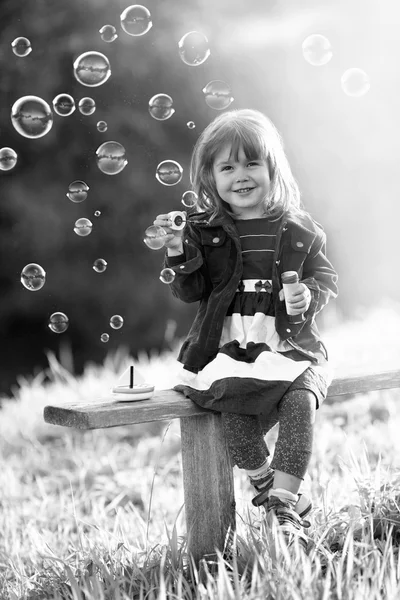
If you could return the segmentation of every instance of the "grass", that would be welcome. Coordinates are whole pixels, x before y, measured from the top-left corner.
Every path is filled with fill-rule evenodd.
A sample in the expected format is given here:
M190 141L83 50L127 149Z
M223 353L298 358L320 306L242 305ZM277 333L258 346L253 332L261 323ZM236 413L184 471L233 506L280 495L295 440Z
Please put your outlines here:
M181 467L179 422L173 421L84 432L44 424L42 415L45 404L100 397L132 359L122 351L108 357L102 367L88 364L83 375L77 379L67 370L71 357L49 355L48 381L44 383L44 375L18 380L13 401L4 400L0 416L0 600L90 600L167 599L208 600L255 599L294 600L315 598L326 600L396 599L400 597L400 472L398 462L400 447L400 390L391 390L349 397L343 402L323 406L316 418L314 452L305 485L314 502L309 554L289 555L278 536L265 527L262 511L251 506L252 491L242 471L234 468L237 509L236 555L230 560L220 555L197 570L187 556ZM361 321L334 325L324 336L338 371L358 372L399 368L400 346L400 307L388 305L365 315ZM134 362L137 368L160 389L172 386L176 365L176 349L161 355L142 355ZM267 439L273 450L277 432L272 430Z

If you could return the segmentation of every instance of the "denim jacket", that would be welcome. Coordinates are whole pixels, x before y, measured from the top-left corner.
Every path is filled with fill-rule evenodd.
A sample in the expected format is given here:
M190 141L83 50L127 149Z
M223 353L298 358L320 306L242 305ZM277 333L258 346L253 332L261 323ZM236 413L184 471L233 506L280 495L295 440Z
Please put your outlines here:
M183 234L184 254L177 256L165 256L164 267L172 268L177 275L170 285L173 295L187 303L200 302L196 316L178 356L185 369L197 373L217 355L225 316L242 277L242 260L240 238L233 219L228 215L208 221L205 213L191 214ZM287 213L281 219L277 234L272 277L272 293L275 310L275 327L281 339L287 341L295 350L315 364L327 361L327 353L314 319L331 297L337 297L337 274L326 256L326 236L321 226L308 215L295 215ZM311 290L311 303L305 314L305 322L298 324L289 323L284 300L279 300L279 292L282 288L281 274L289 270L297 271L301 280Z

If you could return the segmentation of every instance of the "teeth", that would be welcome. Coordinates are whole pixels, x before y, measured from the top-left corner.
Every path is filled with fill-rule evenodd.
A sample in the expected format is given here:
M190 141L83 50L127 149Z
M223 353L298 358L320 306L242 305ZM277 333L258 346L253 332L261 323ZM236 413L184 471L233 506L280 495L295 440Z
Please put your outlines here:
M235 190L240 193L241 192L246 192L251 190L252 189L254 188L241 188L243 189Z

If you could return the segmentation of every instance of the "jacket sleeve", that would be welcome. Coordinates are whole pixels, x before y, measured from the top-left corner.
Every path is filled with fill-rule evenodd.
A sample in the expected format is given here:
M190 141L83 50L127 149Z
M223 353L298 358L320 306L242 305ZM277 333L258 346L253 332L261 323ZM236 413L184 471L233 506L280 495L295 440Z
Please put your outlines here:
M201 241L198 231L189 223L187 223L182 237L184 253L178 256L169 256L165 253L163 268L172 268L176 274L174 281L169 285L173 295L186 303L191 303L201 300L204 296L206 287L202 267L204 263Z
M331 297L335 298L338 294L338 286L337 288L338 275L330 262L326 256L326 234L320 229L316 238L304 263L303 269L302 282L310 289L312 298L311 303L305 314L306 320L312 320L324 307L327 304Z

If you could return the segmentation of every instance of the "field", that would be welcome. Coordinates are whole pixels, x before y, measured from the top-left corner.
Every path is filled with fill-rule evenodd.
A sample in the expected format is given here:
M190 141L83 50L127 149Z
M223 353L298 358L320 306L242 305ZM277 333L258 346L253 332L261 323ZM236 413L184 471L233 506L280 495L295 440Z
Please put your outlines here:
M314 508L310 533L312 544L308 555L290 556L262 525L262 512L251 506L252 491L243 473L235 468L235 492L237 503L237 557L228 563L222 556L199 575L185 554L185 526L181 470L179 422L174 421L89 432L69 430L44 423L42 415L45 404L97 399L110 387L124 368L132 363L160 389L172 386L177 348L161 355L141 355L134 362L123 351L108 356L103 366L87 365L84 374L77 379L67 369L70 357L48 355L50 383L41 375L17 382L14 401L3 401L0 420L0 599L109 600L185 598L190 599L321 599L356 600L400 597L400 509L397 502L400 498L400 389L344 398L342 402L324 405L317 415L314 452L305 487L312 496ZM388 304L353 322L334 324L324 337L338 373L392 370L400 367L400 306ZM267 439L273 449L276 432L272 431Z

